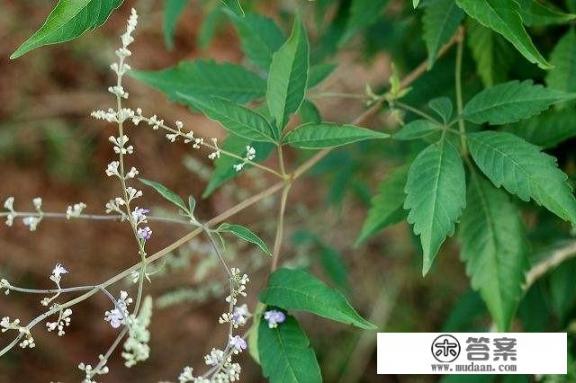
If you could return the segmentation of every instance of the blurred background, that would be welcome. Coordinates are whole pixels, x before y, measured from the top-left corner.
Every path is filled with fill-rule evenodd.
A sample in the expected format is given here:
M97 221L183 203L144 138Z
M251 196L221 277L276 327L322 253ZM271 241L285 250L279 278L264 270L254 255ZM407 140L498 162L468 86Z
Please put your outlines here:
M119 192L116 184L106 177L103 170L114 157L108 138L116 128L90 118L91 111L112 106L113 100L105 89L115 80L109 69L131 6L136 7L141 16L130 62L135 69L156 70L172 66L182 60L203 57L219 61L244 62L236 32L224 14L217 10L218 1L190 1L177 26L174 50L167 49L162 34L163 2L150 0L126 1L104 26L71 43L39 49L13 62L7 58L45 19L53 3L39 0L0 0L0 201L15 195L17 210L32 211L32 198L43 197L45 211L65 212L67 206L80 201L88 204L87 213L103 214L105 203ZM282 258L289 264L305 266L345 293L362 314L387 331L450 331L481 329L491 324L480 297L471 291L454 242L448 242L434 269L425 279L421 277L421 258L417 242L404 222L391 228L360 247L354 245L376 186L391 168L403 163L414 149L395 143L362 144L334 152L294 186L288 205L287 226ZM104 382L142 382L175 381L184 365L201 368L203 355L226 341L227 329L216 321L225 307L226 279L201 236L169 257L158 269L146 291L155 298L150 359L136 368L125 368L117 352L109 363L111 373L99 379ZM98 283L139 261L133 238L125 223L46 220L32 233L19 222L12 227L0 226L0 276L22 287L50 288L49 274L56 263L62 263L71 272L64 277L64 286ZM0 383L25 382L79 382L78 362L96 363L98 355L106 351L116 334L102 318L110 303L99 295L75 307L71 325L62 339L40 327L34 331L37 347L32 350L15 349L0 359ZM128 129L137 154L129 158L145 178L156 180L183 195L197 196L199 218L207 220L274 182L269 176L254 168L205 199L200 198L213 168L204 151L193 151L188 145L168 143L163 134L141 127ZM390 52L401 58L396 64L404 74L426 58L418 19L403 13L403 1L391 1L384 16L362 36L355 36L331 61L339 66L319 90L363 94L365 85L385 86L390 74ZM298 317L315 347L326 382L436 382L437 377L375 375L375 335L303 314ZM180 120L200 135L225 138L223 130L201 116L168 101L163 94L127 78L130 108L141 107L146 114L157 114L167 120ZM249 307L256 307L256 293L264 284L269 260L255 249L228 238L227 253L231 263L251 274ZM229 220L250 227L270 244L274 239L277 197L272 197ZM360 99L320 98L315 101L325 120L349 123L366 108ZM15 294L0 297L0 314L30 321L41 312L40 297ZM274 18L287 31L294 9L293 1L247 1L248 6ZM449 58L419 82L419 97L427 99L441 91L440 81L449 82L452 62ZM186 226L152 223L154 238L148 245L151 254L187 233ZM306 19L338 20L339 1L318 1L322 4L300 3ZM241 357L243 383L264 381L255 363L246 352ZM163 201L148 188L143 201L158 214L165 214ZM395 126L395 114L384 113L368 123L372 126ZM562 320L551 314L538 319L529 309L524 316L538 323L557 323ZM290 151L288 161L293 168L302 158ZM131 286L128 280L113 287L114 294ZM480 86L472 81L465 91L472 92ZM2 334L0 342L5 345L12 339ZM526 330L527 321L515 325ZM275 157L267 161L275 167ZM317 31L311 27L311 39Z

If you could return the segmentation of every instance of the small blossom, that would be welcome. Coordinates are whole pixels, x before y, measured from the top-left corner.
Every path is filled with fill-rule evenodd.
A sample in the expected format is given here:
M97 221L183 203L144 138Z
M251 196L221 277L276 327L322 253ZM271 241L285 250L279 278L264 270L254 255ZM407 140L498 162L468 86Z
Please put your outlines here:
M230 346L233 347L235 353L239 353L247 348L247 344L245 340L241 337L237 335L235 336L230 336L229 343Z
M24 217L22 221L24 225L28 227L30 231L36 231L37 227L41 220L41 218L33 216Z
M50 280L54 281L58 285L61 280L61 276L68 273L68 270L58 263L54 268L50 277Z
M129 202L133 200L142 196L143 195L142 191L136 189L132 187L128 187L127 186L126 191L128 195L128 200Z
M204 357L206 365L211 366L216 366L222 362L224 357L224 351L217 349L213 348L209 354Z
M282 311L274 310L269 310L264 313L264 318L268 323L269 328L275 328L286 320L286 316L285 315Z
M0 282L0 291L3 289L5 289L5 295L9 295L10 291L10 287L11 287L10 283L5 279L1 279Z
M67 206L66 217L67 219L76 218L80 217L83 211L87 206L84 202L80 202L68 207Z
M14 204L15 198L13 197L8 197L5 201L3 207L4 205L4 208L10 211L14 211Z
M32 202L33 202L33 206L34 206L36 210L40 212L41 211L42 203L42 198L38 197L34 198Z
M113 161L108 164L106 171L105 171L107 176L119 176L119 168L120 164L119 161Z
M139 238L145 241L147 241L151 238L152 234L152 229L151 231L150 227L146 226L147 227L140 228L137 230L137 234Z
M137 226L142 223L146 223L147 221L147 214L151 211L148 209L137 207L136 207L132 213L133 220L135 221L136 226Z
M250 315L248 308L246 304L241 305L234 308L231 320L232 324L236 327L245 325Z
M58 336L62 336L65 335L64 328L70 326L71 320L72 310L68 308L60 312L59 316L57 321L53 322L47 322L46 325L49 332L51 332L57 329Z
M105 312L105 321L109 322L112 328L118 328L122 325L126 324L126 318L128 318L129 313L127 307L134 301L128 295L127 291L121 291L120 298L116 301L115 308L111 310Z

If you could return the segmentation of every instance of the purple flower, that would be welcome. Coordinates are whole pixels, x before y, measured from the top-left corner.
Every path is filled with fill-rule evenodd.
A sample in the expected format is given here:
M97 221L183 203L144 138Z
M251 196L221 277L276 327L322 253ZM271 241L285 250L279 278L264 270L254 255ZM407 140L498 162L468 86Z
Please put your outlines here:
M151 211L148 209L137 207L136 207L132 213L132 216L137 225L141 223L145 223L147 219L147 214Z
M245 340L241 337L237 335L233 337L230 337L229 344L231 346L237 351L241 351L246 349L247 348L247 344Z
M264 313L264 318L268 323L269 328L275 328L286 320L286 316L282 311L274 310L269 310Z
M246 304L241 305L243 306L239 306L235 307L232 316L232 323L237 326L242 326L246 323L247 319L250 315Z
M138 228L137 234L139 238L146 241L150 239L152 235L152 231L147 225L146 227L140 228Z

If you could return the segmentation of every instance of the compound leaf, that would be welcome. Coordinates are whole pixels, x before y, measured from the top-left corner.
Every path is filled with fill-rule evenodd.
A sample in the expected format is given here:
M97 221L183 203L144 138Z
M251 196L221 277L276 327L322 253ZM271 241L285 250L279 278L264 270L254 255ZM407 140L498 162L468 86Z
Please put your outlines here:
M308 81L309 60L309 44L305 28L298 17L295 21L291 35L284 45L273 55L270 67L266 97L267 104L271 115L274 120L278 133L282 130L291 114L297 111L304 99Z
M454 34L465 15L463 11L456 4L453 0L434 0L426 4L422 21L423 25L423 35L428 52L429 60L429 68L433 65L439 50Z
M230 233L243 240L255 245L268 255L272 255L268 247L265 242L249 229L241 225L224 223L218 227L217 231Z
M227 63L217 63L211 60L195 60L193 61L182 61L177 66L157 71L130 71L129 75L164 93L171 99L181 103L188 103L179 94L186 96L211 96L224 98L240 103L246 103L265 96L266 84L262 78L239 65Z
M476 172L472 172L467 195L467 205L464 211L459 228L459 240L462 246L461 255L462 260L466 262L467 273L471 278L471 286L479 292L486 304L498 329L503 332L508 330L522 295L526 268L528 264L527 256L526 233L519 211L504 191L496 188L482 176Z
M407 221L413 225L414 234L419 235L423 251L423 274L427 273L432 265L435 257L446 237L453 233L455 223L460 216L466 204L466 196L465 173L461 158L456 148L444 138L424 150L416 157L409 170L405 191L407 195L403 208L410 210Z
M112 12L122 4L123 0L60 0L49 15L43 25L14 52L9 58L15 59L37 48L47 45L70 41L80 36L84 33L92 30L104 24Z
M260 114L248 108L225 99L213 97L201 98L182 94L178 94L179 97L187 101L188 104L199 110L209 118L218 122L229 132L248 139L256 141L275 142L277 138L273 129L266 119Z
M245 13L241 5L239 0L220 0L223 4L235 14L238 16L244 17Z
M485 175L498 187L502 186L509 192L516 195L521 199L525 201L532 199L566 221L576 224L576 203L567 175L558 168L555 158L541 152L539 148L510 133L502 132L484 131L469 134L468 141L471 155L476 163Z
M373 324L361 317L340 292L327 286L321 281L304 270L281 268L271 274L266 288L260 293L259 298L261 302L272 306L276 306L286 310L297 310L310 312L322 317L368 330L372 330L376 328Z
M491 29L500 34L505 38L529 61L536 64L543 69L550 69L551 67L535 46L523 25L522 17L520 15L520 7L516 1L506 0L456 0L457 5L461 8L470 16L475 19L481 24Z
M546 82L549 87L567 92L572 92L576 91L576 32L571 28L559 41L551 53L550 61L554 68L547 73Z
M268 378L271 383L322 383L322 378L320 368L315 354L306 335L294 317L286 314L286 321L274 328L270 328L265 320L260 320L257 337L259 356L259 361L262 367L264 376Z
M339 146L345 145L364 140L373 139L380 139L389 138L388 134L351 125L341 125L328 123L314 124L310 124L302 125L291 131L284 137L284 142L294 147L304 149L315 149Z
M371 202L371 206L356 243L359 244L389 225L395 224L405 218L407 212L402 208L405 198L404 188L406 184L408 172L408 167L404 166L394 170L388 177L381 182L378 188L378 192L373 198Z
M165 199L178 207L180 207L183 211L188 212L188 207L179 195L169 189L163 185L157 182L141 178L139 180L146 185L151 187L157 192Z
M465 106L463 113L464 118L478 124L487 123L495 125L511 123L534 116L547 109L553 104L574 99L575 95L533 84L530 80L521 82L513 81L496 85L490 88L485 89L473 97Z

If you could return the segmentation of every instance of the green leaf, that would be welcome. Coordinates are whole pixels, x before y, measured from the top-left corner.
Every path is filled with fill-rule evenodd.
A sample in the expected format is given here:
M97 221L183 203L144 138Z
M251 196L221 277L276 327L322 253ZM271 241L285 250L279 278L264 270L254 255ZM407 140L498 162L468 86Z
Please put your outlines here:
M570 314L576 304L576 287L574 283L574 275L576 275L576 260L571 259L558 266L550 275L550 295L551 301L554 311L561 321L563 322L570 318Z
M469 19L467 31L467 41L473 57L476 63L477 71L485 86L489 87L506 80L508 71L510 70L514 57L514 51L508 42L498 34L480 24L472 19Z
M151 187L157 192L165 199L181 209L186 212L189 211L187 206L180 196L163 185L157 182L141 178L138 179L146 185Z
M405 125L396 133L392 137L393 139L398 140L410 140L419 139L430 135L435 132L440 132L441 126L435 123L428 120L420 119L412 121Z
M282 130L291 114L297 111L304 99L308 81L309 57L309 44L305 29L298 17L294 23L293 29L289 38L286 42L273 56L270 67L266 97L267 104L271 115L274 120L278 133Z
M174 46L174 36L178 20L184 10L188 4L188 0L165 0L164 19L163 27L164 41L166 46L171 50Z
M565 13L562 11L545 4L538 0L515 0L518 2L520 11L524 24L531 27L552 25L557 24L563 24L575 19L576 15L574 14Z
M60 0L49 15L43 25L14 52L9 58L15 59L37 48L48 45L69 41L81 36L85 32L90 31L104 24L112 12L122 4L123 0Z
M231 13L231 18L239 36L243 51L250 60L261 68L267 71L271 63L273 54L281 47L285 40L284 34L272 19L266 17L255 13L248 13L244 18Z
M486 176L498 187L502 186L509 192L516 195L521 199L525 201L532 199L561 218L576 225L576 204L571 187L567 181L568 177L557 166L555 158L541 152L539 148L510 133L486 131L468 134L468 143L473 159Z
M512 320L522 296L526 269L528 265L526 237L525 229L519 211L504 191L496 188L488 181L476 172L472 172L470 182L468 186L467 205L464 211L459 228L459 240L462 246L461 257L466 263L467 274L471 277L471 284L474 289L479 291L488 308L499 331L507 331L510 327Z
M320 368L314 352L306 335L299 325L295 318L286 314L286 321L275 328L269 328L266 321L261 320L258 329L258 342L259 356L264 376L267 377L270 383L322 383L322 378Z
M413 6L414 10L415 9L419 6L420 0L412 0Z
M242 174L233 169L233 165L239 162L238 160L229 156L223 155L215 161L215 169L206 188L203 193L202 197L206 198L212 194L218 188L228 181ZM256 152L256 156L253 162L261 162L267 159L275 145L268 143L251 141L235 135L229 135L222 145L222 149L228 152L236 154L240 156L244 155L247 146L251 146L255 148ZM244 165L244 169L248 169L253 166L248 163Z
M315 149L339 146L345 145L360 141L371 139L380 139L389 138L388 134L351 125L340 125L328 123L322 123L320 124L310 124L302 125L291 131L284 138L285 143L297 148L306 149Z
M320 124L322 120L320 112L314 103L309 100L305 99L301 106L299 110L300 119L303 124L307 124L311 123L316 124Z
M220 0L223 4L235 14L239 16L244 17L245 13L241 5L239 0Z
M241 225L224 223L218 227L217 231L222 233L223 232L230 233L243 240L247 242L251 243L255 245L268 255L272 255L268 247L265 242L249 229Z
M520 7L516 1L504 0L456 0L457 5L461 8L470 16L475 19L481 24L499 33L505 38L529 61L536 64L543 69L550 69L551 67L535 46L525 29L520 14Z
M178 94L189 96L211 96L225 98L240 103L249 102L264 96L266 87L264 79L236 64L225 63L221 64L210 60L196 60L194 61L183 61L174 67L157 71L130 71L128 75L164 93L171 99L181 103L187 103Z
M260 293L259 298L262 303L279 307L286 310L297 310L310 312L322 317L368 330L376 329L375 326L360 316L340 292L327 286L322 282L304 270L294 270L281 268L271 274L266 288Z
M368 27L375 23L382 14L382 9L388 4L389 0L352 0L350 7L350 14L348 20L346 29L347 31L347 37L350 37L354 32Z
M468 120L477 124L488 123L494 125L512 123L522 119L529 118L547 109L553 104L574 99L575 95L533 84L530 80L521 82L513 81L493 86L482 91L474 96L465 106L463 113L463 117Z
M371 202L371 206L356 243L358 245L384 228L399 222L406 217L406 212L403 208L405 197L404 189L407 181L408 171L408 167L404 166L394 170L388 177L381 182L378 188L378 192L373 198Z
M465 15L463 11L457 6L454 0L434 0L427 3L424 9L424 13L422 21L423 25L423 35L428 52L429 60L429 68L433 65L439 50L454 34Z
M223 25L225 15L221 8L217 7L209 11L203 18L199 27L196 38L197 45L202 49L206 49L210 45L219 29Z
M178 94L179 97L187 101L188 104L199 110L209 118L220 123L229 132L248 139L256 141L271 142L276 142L277 138L273 129L266 119L262 115L257 112L228 100L214 97L200 98L182 94Z
M437 98L430 101L428 105L435 112L440 116L445 124L449 122L452 117L453 109L453 105L451 100L447 97L440 97L442 98Z
M460 216L466 204L466 196L465 173L461 158L456 148L445 138L423 150L416 158L409 169L405 191L407 195L404 205L404 209L409 209L408 222L414 225L413 229L415 234L419 235L423 251L423 275L428 272L445 238L453 233L455 223Z
M571 138L576 137L576 125L574 122L575 112L571 109L564 109L557 111L551 110L533 118L527 119L506 127L505 131L512 133L522 138L531 143L544 148L552 148L564 141Z
M559 41L551 53L550 61L554 68L548 72L546 79L547 85L551 88L561 90L567 92L572 92L576 91L576 32L571 28Z

